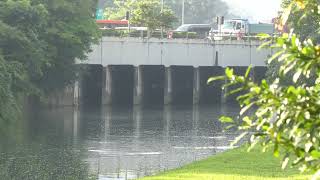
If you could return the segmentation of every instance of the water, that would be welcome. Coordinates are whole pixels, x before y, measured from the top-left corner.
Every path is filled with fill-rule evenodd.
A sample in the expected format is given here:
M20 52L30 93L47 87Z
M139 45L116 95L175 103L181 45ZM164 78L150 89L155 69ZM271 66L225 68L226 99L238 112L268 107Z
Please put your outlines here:
M30 113L24 122L15 124L13 130L8 130L7 135L0 138L0 177L7 179L99 179L103 180L120 179L132 179L179 167L192 162L226 150L231 140L238 134L229 132L223 132L223 127L218 121L219 116L223 114L235 115L238 111L237 107L219 106L206 107L192 106L182 107L172 106L145 108L136 106L131 108L118 108L106 107L87 109L62 108L37 110Z

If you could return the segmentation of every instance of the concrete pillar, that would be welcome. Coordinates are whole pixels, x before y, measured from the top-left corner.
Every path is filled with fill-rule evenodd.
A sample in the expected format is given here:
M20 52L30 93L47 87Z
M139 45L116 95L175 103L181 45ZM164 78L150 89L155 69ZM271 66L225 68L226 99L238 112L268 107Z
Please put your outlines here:
M141 70L142 72L142 67L140 66L136 67L134 67L134 95L133 99L134 97L133 103L134 101L134 105L140 105L142 103L143 93L143 83L142 74Z
M111 105L112 103L112 80L111 71L109 67L109 66L103 68L102 89L102 105Z
M52 106L73 106L77 107L79 105L80 97L80 90L79 81L76 81L76 82L66 87L62 90L55 92L54 92L48 97L48 101L47 105Z
M200 66L198 72L199 70L199 104L220 104L222 100L222 86L223 82L221 81L216 81L209 84L207 84L208 79L211 77L219 76L224 75L224 70L222 67L218 66Z
M171 69L170 67L166 67L165 70L165 75L164 92L164 104L166 105L171 104L172 100L172 78Z
M253 69L253 78L255 83L259 83L260 84L263 78L264 80L266 77L267 67L265 66L255 66Z
M80 104L80 85L79 81L75 81L73 88L73 106L78 107Z
M172 104L188 105L192 105L193 103L193 93L194 73L194 68L191 66L171 66L171 77L172 81L171 85L172 85Z
M199 68L195 68L194 71L194 76L193 81L194 79L193 85L194 83L193 88L193 104L197 104L199 103L200 95L200 70Z
M248 67L244 66L231 66L228 68L232 68L234 70L234 74L236 75L240 75L244 76L246 72ZM238 96L242 94L241 92L239 93L233 94L226 97L224 95L225 99L225 103L230 104L236 104L237 102L237 100L236 100ZM235 85L230 87L229 87L225 89L224 94L231 92L231 91L236 89L240 87L240 85ZM252 74L249 75L252 76Z

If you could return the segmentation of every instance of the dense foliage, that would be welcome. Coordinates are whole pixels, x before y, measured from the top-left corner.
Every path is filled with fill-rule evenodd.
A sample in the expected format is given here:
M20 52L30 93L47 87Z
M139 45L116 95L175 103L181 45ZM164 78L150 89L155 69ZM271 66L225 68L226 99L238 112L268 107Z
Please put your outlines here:
M210 23L214 23L217 16L225 16L226 18L230 18L234 15L230 14L228 5L222 0L185 0L185 24L193 24ZM175 13L178 18L179 16L179 25L181 24L182 8L182 0L165 0L165 2L168 6L172 8Z
M140 1L133 0L129 0L123 1L119 0L115 0L114 3L115 6L110 8L111 7L107 7L105 15L107 19L116 19L120 20L125 18L126 12L130 12L130 22L133 26L148 27L148 29L152 31L156 29L164 28L166 29L172 27L173 23L177 20L172 10L165 5L162 10L161 3L157 0L138 0Z
M75 79L77 70L75 65L76 59L83 60L86 58L86 53L90 51L90 47L92 43L97 41L99 34L92 14L94 11L95 2L86 0L75 0L69 1L59 0L55 1L41 0L4 0L0 2L0 122L9 121L15 116L20 104L17 99L22 95L35 95L39 96L64 87L69 84Z
M212 23L215 21L215 17L224 15L228 18L233 16L227 11L229 11L228 7L226 3L220 0L185 0L185 23L188 24ZM134 9L134 6L132 2L145 4L153 1L147 0L139 0L135 1L129 0L99 0L106 2L99 5L106 6L105 13L105 19L125 19L126 11L130 11L130 9ZM163 0L165 9L164 14L172 13L178 19L175 21L173 21L174 28L181 25L182 7L182 0ZM157 9L156 12L160 14L160 0L154 0L153 3L156 3L156 8L151 9ZM169 16L167 15L163 17L172 17L171 15ZM146 15L147 11L145 13L140 15ZM169 22L168 20L163 22ZM145 16L144 18L149 18Z
M305 39L309 38L316 42L320 43L320 33L319 35L320 26L319 22L320 22L319 16L317 14L311 13L305 14L305 12L303 11L293 11L286 22L283 26L282 22L278 22L282 27L284 31L290 31L290 29L294 29L294 32L300 35L296 37L298 38L302 41ZM268 67L267 76L269 81L272 81L276 79L279 73L278 69L280 68L281 62L273 61ZM282 8L285 9L289 8L290 5L292 9L298 8L299 4L291 4L291 0L283 0L282 3ZM292 71L288 73L287 78L284 78L280 80L280 84L292 84L292 82L290 78L288 78L294 75L294 71ZM315 78L315 74L311 72L311 77L309 78L305 78L303 77L299 79L298 83L304 82L308 81L307 82L311 83L313 82Z
M245 132L239 137L242 137L249 133L251 135L250 142L253 146L258 143L263 145L265 148L273 146L275 156L284 155L282 167L285 168L289 162L294 166L299 166L302 171L310 170L316 173L316 177L320 175L320 98L320 45L310 39L305 39L293 33L288 34L284 34L280 37L276 37L275 40L268 40L263 46L271 45L277 52L268 60L268 64L276 62L280 65L276 67L279 73L274 81L268 82L265 80L259 83L254 83L250 77L250 67L245 76L238 76L234 74L232 69L226 69L226 76L211 78L209 82L219 79L225 79L229 82L223 87L231 87L235 85L239 88L233 90L231 93L244 92L237 98L241 107L240 116L241 120L233 120L229 117L222 117L220 121L232 123ZM310 16L320 18L320 8L318 0L291 0L281 16L282 24L286 24L287 20L292 16L299 14L303 14L302 18L307 18ZM281 85L280 81L288 76L289 72L293 74L290 78L290 83ZM304 81L297 82L302 78L309 79L313 73L315 76L314 80ZM269 39L271 37L264 37Z

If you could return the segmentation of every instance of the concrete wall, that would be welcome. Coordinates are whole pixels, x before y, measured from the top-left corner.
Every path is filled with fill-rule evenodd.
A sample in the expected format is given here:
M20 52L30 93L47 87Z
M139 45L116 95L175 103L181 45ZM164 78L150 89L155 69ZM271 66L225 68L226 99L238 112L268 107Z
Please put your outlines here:
M218 59L218 65L223 67L230 66L248 66L252 64L255 66L264 66L266 58L271 55L271 50L265 49L258 51L257 48L261 42L255 41L217 41L213 42L206 40L165 39L150 39L128 38L103 37L99 45L93 46L93 52L88 55L88 64L102 64L103 66L112 65L132 65L136 66L143 65L163 65L167 67L172 65L181 66L191 66L195 67L204 66L213 66Z

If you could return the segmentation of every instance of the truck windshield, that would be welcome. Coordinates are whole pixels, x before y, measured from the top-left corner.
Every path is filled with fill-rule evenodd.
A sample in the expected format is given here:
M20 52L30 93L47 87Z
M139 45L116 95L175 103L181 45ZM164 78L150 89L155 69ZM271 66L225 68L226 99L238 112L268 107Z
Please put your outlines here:
M235 29L236 22L232 21L227 22L229 21L225 22L223 25L223 29L233 29L231 30Z

